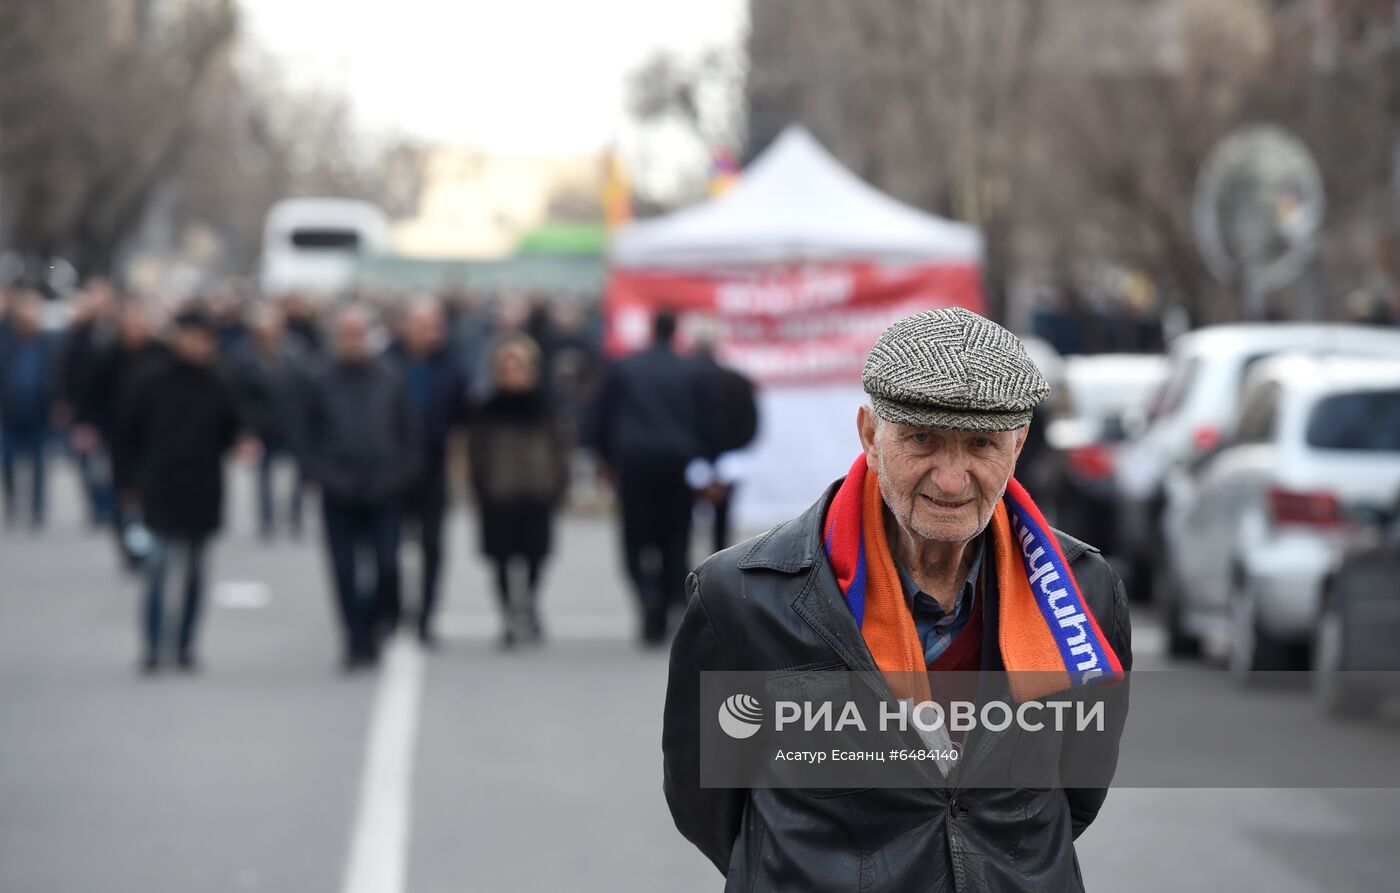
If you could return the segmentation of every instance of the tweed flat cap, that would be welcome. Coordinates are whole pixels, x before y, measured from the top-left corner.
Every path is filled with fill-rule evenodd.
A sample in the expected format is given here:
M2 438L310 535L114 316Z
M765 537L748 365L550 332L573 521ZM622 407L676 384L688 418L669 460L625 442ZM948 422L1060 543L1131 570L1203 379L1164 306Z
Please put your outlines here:
M922 312L895 322L884 331L869 354L863 367L862 382L878 418L911 426L990 431L1012 430L1028 423L1036 406L1049 394L1050 386L1017 337L996 323L963 308L946 308Z

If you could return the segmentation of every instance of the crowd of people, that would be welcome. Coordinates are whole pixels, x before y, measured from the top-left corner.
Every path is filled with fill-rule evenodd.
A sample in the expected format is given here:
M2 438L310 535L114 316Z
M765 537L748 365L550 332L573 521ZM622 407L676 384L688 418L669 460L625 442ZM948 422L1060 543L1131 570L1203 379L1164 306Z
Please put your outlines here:
M0 427L6 528L41 530L46 522L46 463L54 456L70 456L82 481L91 526L110 531L121 565L143 582L141 670L199 668L197 640L210 546L223 525L225 461L233 458L256 467L256 532L265 539L302 536L309 496L317 502L347 672L373 666L388 635L410 623L423 646L432 647L446 552L444 529L459 476L478 514L479 552L494 567L503 648L542 641L544 629L538 602L543 570L554 545L555 517L568 499L581 447L594 453L599 477L616 485L625 568L635 591L643 643L661 645L683 601L696 499L713 506L715 549L725 545L734 478L725 459L754 438L758 424L753 389L745 378L717 363L703 335L691 352L676 349L676 317L659 314L652 348L610 364L603 360L598 308L571 301L472 301L463 295L424 294L328 302L297 295L256 297L228 287L175 303L121 296L109 282L94 278L70 296L49 300L27 289L0 289ZM180 569L177 621L167 625L167 578ZM402 580L401 550L418 549L417 580Z

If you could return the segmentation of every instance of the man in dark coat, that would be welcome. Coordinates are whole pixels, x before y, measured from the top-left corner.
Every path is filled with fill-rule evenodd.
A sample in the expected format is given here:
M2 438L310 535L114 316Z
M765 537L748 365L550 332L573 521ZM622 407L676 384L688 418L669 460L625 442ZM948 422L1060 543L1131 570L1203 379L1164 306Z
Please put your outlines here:
M445 321L441 304L436 297L424 295L412 300L402 322L401 337L387 352L403 378L408 406L421 434L422 459L418 474L404 495L404 519L416 526L422 558L417 629L420 641L427 646L433 643L432 619L436 605L443 557L442 532L449 501L446 461L448 439L453 429L462 425L467 417L468 391L466 377L454 354L445 347Z
M1026 739L988 722L962 739L922 744L955 763L941 781L924 774L919 786L873 784L868 763L851 769L849 789L835 772L809 787L783 781L749 787L702 786L702 766L719 767L731 753L706 723L715 723L734 739L763 732L765 713L737 735L725 723L728 702L701 686L703 673L748 670L785 687L804 669L833 671L852 691L872 675L896 695L901 686L946 692L966 670L991 693L1004 683L1046 687L1014 697L1018 705L1074 686L1075 698L1096 699L1133 664L1128 606L1121 582L1096 548L1047 527L1012 474L1033 409L1050 390L1014 335L959 307L922 313L891 325L870 353L862 378L872 402L856 418L860 449L847 477L836 482L802 515L708 559L687 580L689 603L672 648L663 728L664 792L677 827L727 878L726 890L1071 891L1084 889L1073 841L1096 819L1116 764L1126 706L1105 709L1104 733L1088 754L1067 738L1045 765L1017 762ZM1092 768L1092 784L1064 785L1056 773L1067 765ZM895 766L875 764L894 781L911 777ZM1027 651L1025 641L1045 642L1045 651ZM1036 779L1019 787L1017 768ZM807 702L813 712L834 704Z
M119 552L127 570L138 570L145 553L145 546L136 532L140 529L140 510L134 499L123 497L135 495L134 460L129 454L120 432L121 409L129 403L134 384L169 359L165 346L154 338L149 313L139 302L128 302L119 313L117 340L95 362L93 372L75 403L75 438L82 447L106 458L115 495L112 524Z
M0 468L3 472L4 513L7 525L16 519L17 469L27 465L30 487L30 524L35 530L43 526L45 513L45 456L52 412L58 392L56 344L40 325L41 300L35 292L19 292L12 309L8 335L0 343Z
M293 293L284 296L280 303L285 316L287 334L299 347L304 354L314 357L324 357L325 347L317 309L305 295Z
M255 309L249 338L231 362L234 382L245 423L263 446L257 477L259 531L264 540L272 537L276 522L275 473L278 460L291 454L290 430L298 413L305 385L306 359L286 334L282 313L274 305L264 304ZM293 483L287 515L290 531L299 535L302 525L303 482L298 471Z
M370 353L371 317L364 307L352 304L341 311L336 323L337 357L309 383L298 442L304 474L320 488L324 524L337 602L345 635L345 669L354 670L376 663L379 639L397 626L399 615L399 566L400 520L404 493L417 475L422 458L417 428L406 398L402 377L390 363ZM362 587L357 561L362 550L372 552L376 573L372 595Z
M117 339L116 295L110 283L98 276L86 282L76 301L74 320L69 328L63 351L62 394L64 420L69 426L69 444L86 491L90 519L94 526L112 522L115 511L115 500L109 468L102 453L100 440L95 429L84 421L92 416L93 408L87 404L93 394L94 377L102 360Z
M134 383L120 422L122 451L131 461L131 477L144 521L153 538L145 563L147 581L144 623L146 651L142 668L155 671L164 655L163 624L165 579L172 553L182 553L185 560L184 592L175 652L178 667L187 671L196 669L195 636L203 595L209 541L222 524L224 458L234 445L241 426L232 388L214 365L218 347L214 322L199 309L188 309L175 318L171 358Z
M694 496L685 477L689 462L708 453L715 421L711 378L697 360L678 355L672 347L677 325L674 314L664 310L655 318L652 347L619 360L608 372L598 398L595 443L606 474L616 482L620 502L625 563L642 608L642 642L655 645L665 641L671 607L683 604ZM649 570L648 553L655 555L659 573Z
M716 410L716 421L706 463L701 463L709 479L703 482L702 491L713 512L712 545L716 553L729 545L730 527L730 511L740 475L735 474L736 458L733 454L749 445L757 436L759 423L758 410L753 383L741 372L721 364L715 355L713 342L708 338L697 343L696 355L711 376Z

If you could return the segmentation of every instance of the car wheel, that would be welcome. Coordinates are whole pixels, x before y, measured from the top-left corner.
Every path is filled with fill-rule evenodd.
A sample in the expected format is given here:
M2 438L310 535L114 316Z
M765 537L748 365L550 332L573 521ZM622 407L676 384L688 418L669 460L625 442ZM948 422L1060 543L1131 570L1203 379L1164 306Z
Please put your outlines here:
M1173 657L1186 658L1199 656L1201 650L1201 639L1186 629L1183 620L1184 609L1181 603L1181 590L1166 567L1161 565L1154 589L1162 605L1167 637L1168 654Z
M1346 670L1344 619L1340 607L1329 599L1319 619L1314 642L1315 672L1313 676L1313 691L1316 702L1325 714L1341 717L1365 717L1375 713L1380 700L1375 693L1358 687Z
M1260 622L1257 597L1248 583L1238 587L1230 601L1229 667L1242 682L1257 682L1259 673L1288 669L1291 661L1288 646L1269 635Z

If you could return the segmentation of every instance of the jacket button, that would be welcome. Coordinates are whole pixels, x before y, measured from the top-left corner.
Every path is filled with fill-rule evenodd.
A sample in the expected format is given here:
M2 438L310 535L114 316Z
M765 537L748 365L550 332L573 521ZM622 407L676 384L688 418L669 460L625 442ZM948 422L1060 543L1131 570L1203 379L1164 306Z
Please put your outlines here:
M966 816L969 809L955 798L950 800L948 806L950 815L954 818L958 818Z

